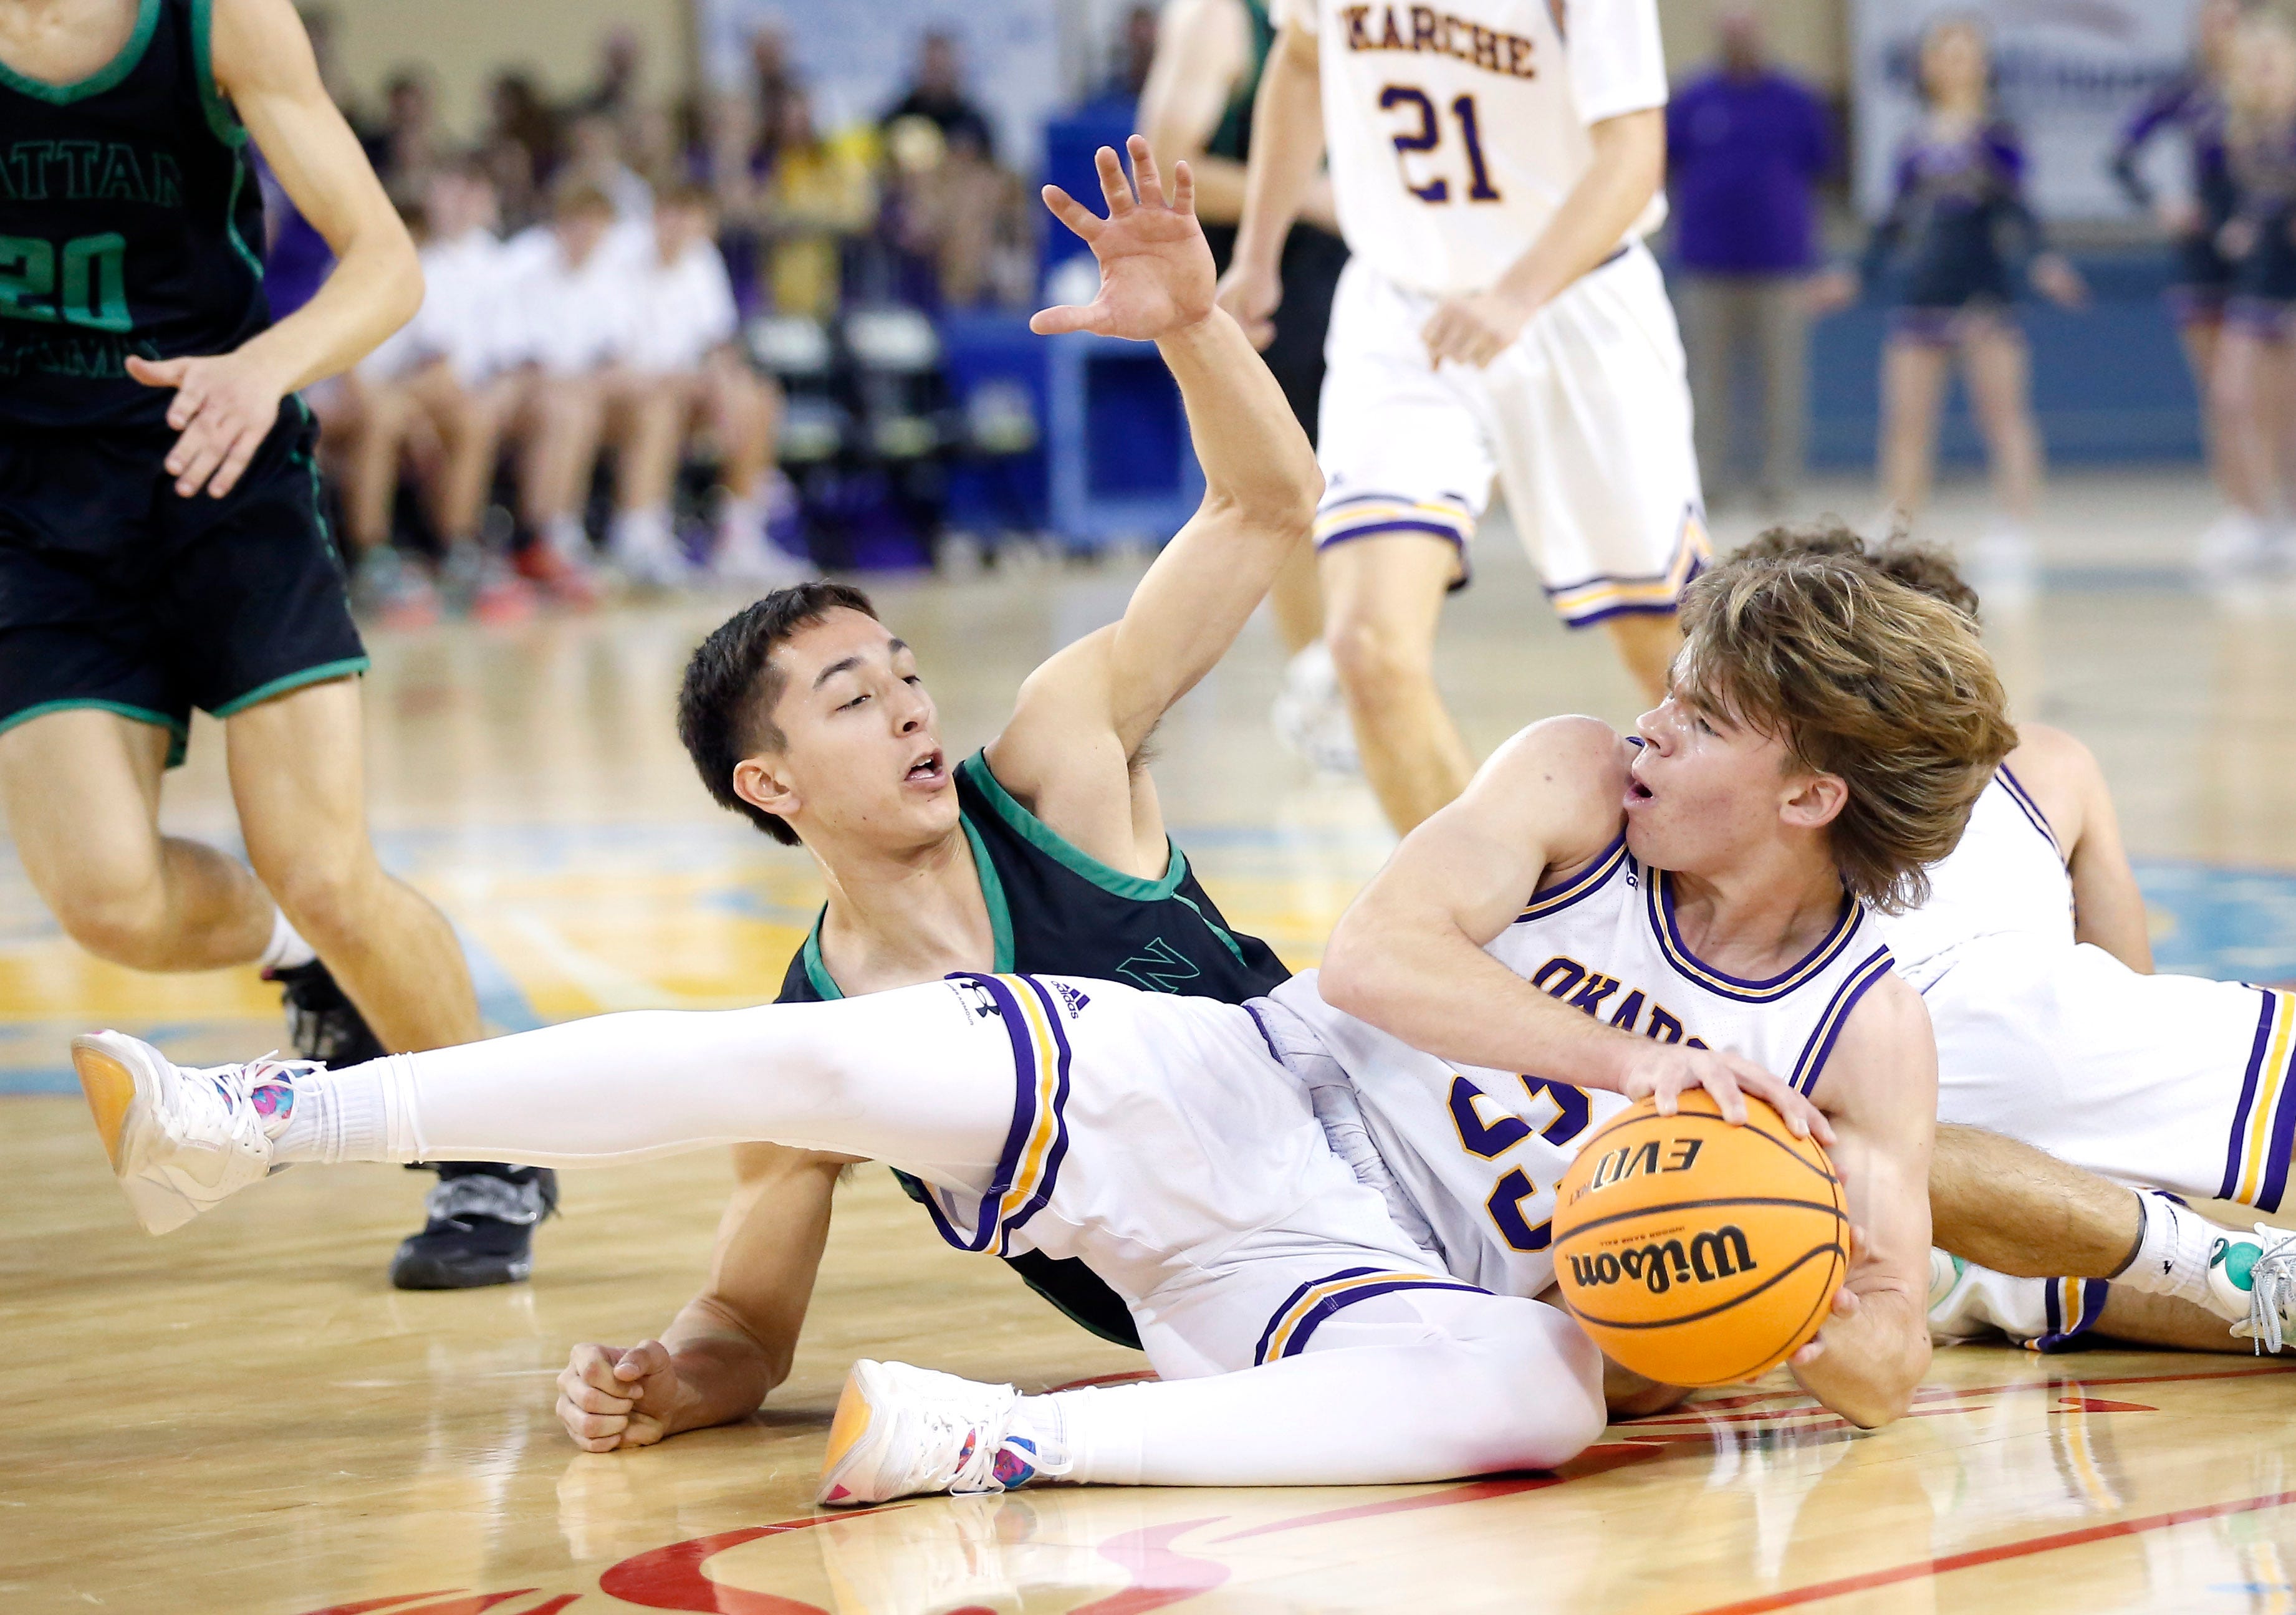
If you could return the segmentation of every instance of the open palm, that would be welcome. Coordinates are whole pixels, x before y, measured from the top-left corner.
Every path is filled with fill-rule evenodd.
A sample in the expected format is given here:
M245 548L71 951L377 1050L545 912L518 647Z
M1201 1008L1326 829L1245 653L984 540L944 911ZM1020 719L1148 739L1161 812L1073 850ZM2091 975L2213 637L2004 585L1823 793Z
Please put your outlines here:
M1030 329L1041 335L1082 331L1139 340L1154 340L1206 317L1213 310L1216 280L1210 251L1193 212L1193 181L1186 163L1177 164L1169 201L1147 141L1135 134L1127 143L1138 193L1136 199L1114 151L1103 146L1096 154L1096 166L1109 212L1103 219L1055 185L1044 186L1044 201L1055 216L1090 247L1102 270L1099 294L1089 305L1054 307L1034 316Z

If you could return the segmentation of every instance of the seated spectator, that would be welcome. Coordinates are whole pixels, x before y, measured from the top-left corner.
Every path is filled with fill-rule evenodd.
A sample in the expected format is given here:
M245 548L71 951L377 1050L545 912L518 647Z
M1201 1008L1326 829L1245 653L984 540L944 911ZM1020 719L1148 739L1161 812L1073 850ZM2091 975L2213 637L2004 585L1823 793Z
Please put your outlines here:
M713 239L717 220L715 199L709 187L684 182L658 196L651 229L636 234L626 280L630 316L623 329L619 382L611 434L618 450L615 510L608 553L632 581L666 586L685 581L687 568L672 529L671 496L681 450L697 427L707 427L718 448L722 494L710 570L722 580L763 588L795 581L804 570L766 540L766 494L780 405L775 389L751 369L734 345L737 316L726 268Z
M391 626L413 626L436 618L439 597L421 571L390 547L392 514L401 474L411 466L444 553L442 579L448 602L485 621L515 620L531 611L531 592L502 558L483 549L481 528L504 422L518 398L515 379L503 372L502 247L492 233L496 201L483 167L467 162L435 170L424 204L401 208L421 248L426 296L414 318L345 376L309 392L324 424L323 443L341 491L346 545L354 560L354 597Z
M650 217L653 201L652 186L624 160L622 124L605 113L586 112L572 118L566 128L567 158L552 183L589 185L604 194L613 206L619 222L640 225Z
M615 223L615 206L595 185L575 181L554 189L551 224L524 232L511 242L504 291L512 355L524 373L512 428L520 449L519 481L521 514L537 537L517 558L520 570L554 597L576 606L594 603L598 593L583 515L607 403L620 381L616 365L628 313L622 255L608 245Z
M489 125L482 142L487 166L495 184L505 225L514 232L534 222L541 195L539 187L558 160L558 123L528 73L513 70L496 74L488 89Z
M376 172L393 199L416 202L425 195L431 174L440 160L441 141L431 86L428 76L417 69L404 69L393 75L385 87L385 119L377 140Z
M876 212L876 193L866 160L848 143L824 141L815 127L809 94L800 90L785 98L774 167L763 190L763 225L768 238L767 276L775 310L825 319L834 313L840 298L843 238L868 229Z
M931 29L922 35L916 78L911 88L881 117L880 123L888 126L905 117L921 117L934 124L947 141L961 128L971 132L993 161L996 150L995 129L985 113L964 94L961 56L955 35L944 29Z
M597 114L625 123L637 111L637 93L644 65L644 45L636 31L627 26L612 28L600 41L598 78L576 99L575 111L579 114Z
M931 266L934 305L955 308L1025 302L1033 287L1035 266L1024 184L992 161L969 129L961 127L945 142L922 119L906 120L888 133L898 192L887 223L898 248Z
M1135 4L1128 11L1114 45L1110 72L1090 99L1128 107L1137 105L1155 58L1160 29L1158 6Z

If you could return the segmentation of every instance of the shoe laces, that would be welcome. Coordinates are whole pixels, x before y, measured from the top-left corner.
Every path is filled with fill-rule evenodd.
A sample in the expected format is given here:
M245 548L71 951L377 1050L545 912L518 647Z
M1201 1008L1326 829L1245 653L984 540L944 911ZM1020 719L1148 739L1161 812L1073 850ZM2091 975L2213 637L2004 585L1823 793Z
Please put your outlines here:
M1009 1406L1000 1414L981 1419L952 1406L929 1406L917 1409L917 1416L926 1424L934 1449L956 1452L955 1465L945 1489L953 1494L1003 1492L1011 1485L1000 1473L999 1459L1009 1455L1029 1472L1027 1479L1065 1475L1073 1465L1070 1461L1050 1462L1031 1443L1013 1434L1011 1411Z
M2261 1227L2256 1233L2262 1250L2251 1269L2251 1307L2249 1318L2234 1332L2250 1337L2258 1354L2280 1352L2284 1343L2284 1332L2296 1310L2296 1234Z
M283 1083L292 1087L297 1078L325 1071L320 1062L300 1059L282 1060L275 1051L246 1063L207 1068L178 1068L183 1106L199 1130L221 1137L242 1149L260 1150L270 1142L266 1119L255 1107L252 1095L258 1087Z

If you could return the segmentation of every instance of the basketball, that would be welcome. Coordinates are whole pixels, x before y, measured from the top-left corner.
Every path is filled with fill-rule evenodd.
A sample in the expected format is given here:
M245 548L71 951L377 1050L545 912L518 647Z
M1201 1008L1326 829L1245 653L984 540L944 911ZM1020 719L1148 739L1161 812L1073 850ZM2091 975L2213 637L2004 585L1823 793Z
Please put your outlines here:
M1554 1231L1557 1278L1565 1306L1609 1357L1635 1373L1676 1386L1710 1386L1751 1380L1778 1365L1814 1338L1845 1275L1849 1233L1841 1187L1817 1141L1795 1137L1774 1108L1749 1095L1744 1126L1726 1123L1710 1095L1696 1088L1680 1095L1678 1114L1663 1117L1647 1099L1591 1134L1558 1190Z

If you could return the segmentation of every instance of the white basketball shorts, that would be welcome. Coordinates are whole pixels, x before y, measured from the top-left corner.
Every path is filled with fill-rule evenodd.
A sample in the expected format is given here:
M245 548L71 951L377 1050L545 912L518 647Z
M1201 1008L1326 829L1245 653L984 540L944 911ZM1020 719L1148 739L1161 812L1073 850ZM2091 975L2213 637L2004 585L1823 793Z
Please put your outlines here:
M1459 545L1464 582L1467 546L1496 480L1558 615L1574 627L1628 612L1669 613L1709 555L1682 341L1656 261L1636 243L1583 277L1540 311L1512 347L1486 368L1431 364L1420 334L1439 299L1399 288L1357 256L1341 274L1327 337L1318 455L1327 481L1314 531L1319 547L1395 533L1428 533Z
M2180 975L2138 975L2100 948L2005 934L1964 945L1923 992L1937 1035L1939 1062L1939 1120L1986 1128L2035 1145L2067 1162L2124 1183L2192 1198L2219 1197L2275 1213L2286 1205L2292 1144L2296 1142L2296 995Z

